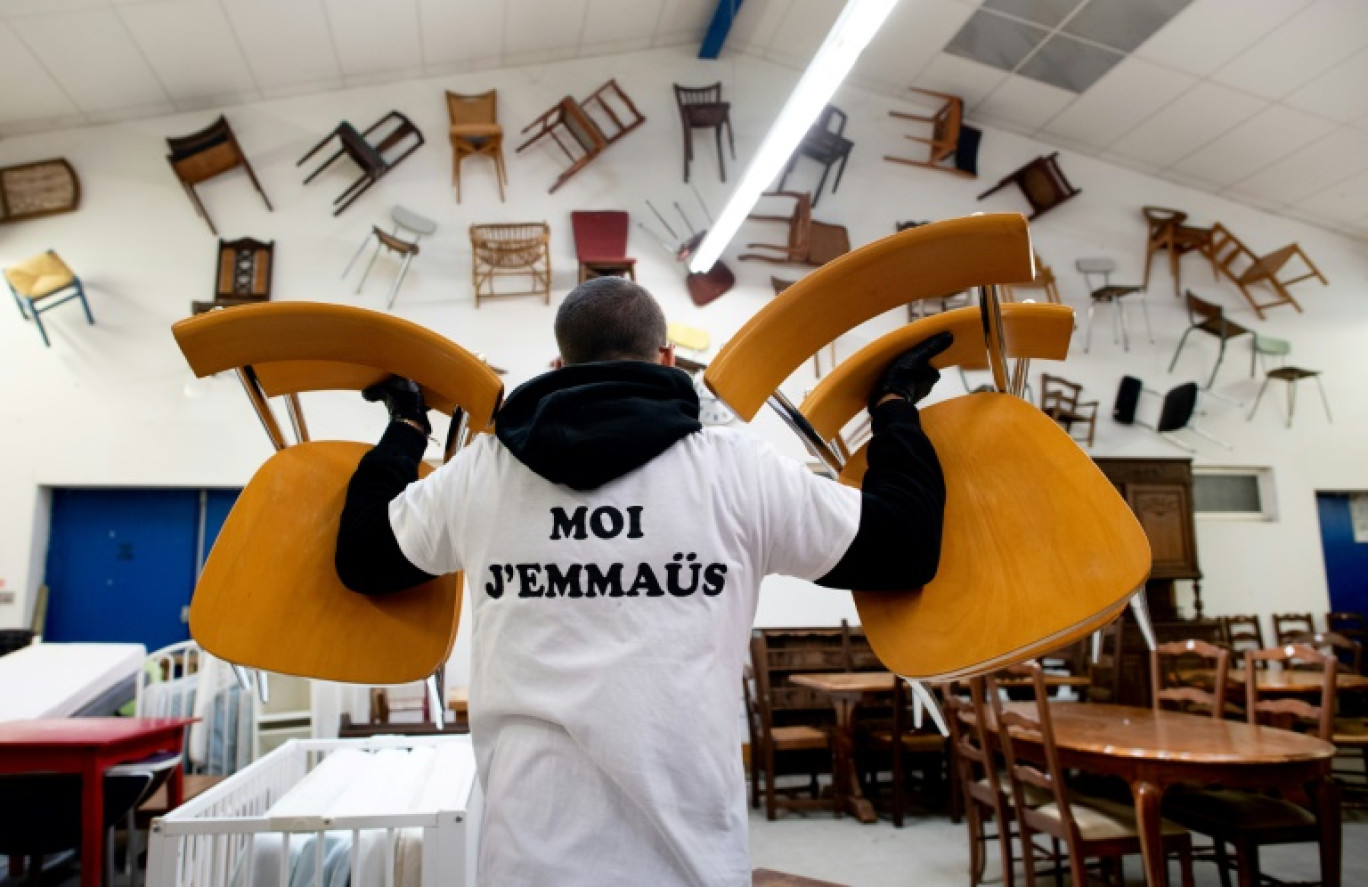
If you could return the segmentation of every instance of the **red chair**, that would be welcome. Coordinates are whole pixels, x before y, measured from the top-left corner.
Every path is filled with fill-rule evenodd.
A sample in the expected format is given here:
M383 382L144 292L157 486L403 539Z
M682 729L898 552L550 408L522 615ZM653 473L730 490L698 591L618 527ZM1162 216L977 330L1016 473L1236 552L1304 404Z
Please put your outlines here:
M624 211L573 211L571 217L576 251L579 264L578 283L599 276L623 276L635 280L635 259L626 256L629 222L629 214Z

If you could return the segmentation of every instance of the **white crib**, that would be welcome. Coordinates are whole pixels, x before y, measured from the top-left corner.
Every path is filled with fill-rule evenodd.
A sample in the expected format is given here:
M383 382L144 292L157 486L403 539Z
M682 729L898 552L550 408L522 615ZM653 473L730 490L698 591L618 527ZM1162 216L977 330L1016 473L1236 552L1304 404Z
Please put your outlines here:
M353 740L292 740L151 825L148 887L474 887L482 799L476 777L473 750L468 736L410 737L384 736Z

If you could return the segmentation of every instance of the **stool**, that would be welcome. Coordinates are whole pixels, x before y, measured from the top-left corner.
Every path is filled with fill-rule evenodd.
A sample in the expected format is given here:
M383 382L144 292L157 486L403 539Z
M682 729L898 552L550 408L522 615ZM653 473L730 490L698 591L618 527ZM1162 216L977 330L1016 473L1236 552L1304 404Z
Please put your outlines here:
M382 248L402 257L402 264L388 296L386 308L391 309L397 295L397 291L405 276L413 257L419 254L418 242L422 236L434 233L437 228L436 223L402 206L395 206L390 213L395 229L388 234L378 226L373 226L371 233L363 242L344 270L342 277L345 278L370 241L371 234L376 238L376 248L354 292L359 293ZM414 233L414 239L409 242L396 236L401 229Z
M1320 379L1320 372L1293 366L1280 365L1265 372L1265 377L1246 421L1252 420L1270 381L1277 380L1285 383L1287 387L1287 427L1291 427L1294 413L1297 383L1308 378L1315 380L1329 422L1333 422L1327 397ZM1283 360L1290 354L1291 346L1287 341L1255 334L1251 350L1251 377L1257 359L1264 356Z
M24 319L34 321L46 347L50 347L50 341L41 320L41 313L73 299L79 299L85 312L89 324L93 325L94 321L80 280L52 249L44 253L4 270L4 275ZM53 298L67 291L59 298Z
M1085 353L1090 351L1092 318L1097 304L1106 303L1114 305L1113 322L1113 337L1115 341L1118 328L1124 351L1128 351L1128 332L1122 299L1128 295L1140 294L1149 342L1154 343L1146 304L1143 300L1143 286L1116 285L1110 284L1110 275L1116 268L1115 260L1105 258L1083 258L1076 261L1076 268L1084 277L1090 292L1090 303L1088 311L1088 321L1085 337ZM1102 286L1094 287L1094 276L1101 278Z

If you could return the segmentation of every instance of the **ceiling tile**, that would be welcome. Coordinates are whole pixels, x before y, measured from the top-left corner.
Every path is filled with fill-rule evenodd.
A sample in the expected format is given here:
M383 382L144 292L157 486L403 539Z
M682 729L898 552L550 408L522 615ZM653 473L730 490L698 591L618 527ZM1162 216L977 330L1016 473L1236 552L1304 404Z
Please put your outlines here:
M1356 120L1368 114L1368 50L1363 50L1310 82L1286 98L1285 103L1305 110L1345 122Z
M1200 83L1114 142L1109 147L1111 151L1164 167L1170 165L1268 106L1267 102L1210 82Z
M657 27L656 38L668 38L684 33L696 34L700 44L717 5L711 0L666 0Z
M985 0L982 4L983 8L1003 12L1049 28L1054 28L1085 0Z
M1123 59L1123 54L1076 40L1058 33L1046 41L1030 59L1017 70L1018 74L1078 93L1088 89Z
M854 77L901 85L909 83L932 61L973 11L971 7L953 0L902 0L862 54L853 71ZM1001 77L1001 72L995 72L994 85Z
M1013 70L1049 34L1045 29L981 11L975 11L945 48L946 52L1008 71Z
M973 114L989 122L1004 122L1030 129L1038 128L1051 118L1076 97L1073 93L1017 75L1009 75L1005 81L985 99L974 107Z
M366 76L416 67L422 64L417 8L415 0L388 0L382 10L369 0L323 0L342 75L351 82L362 82Z
M789 10L793 0L751 0L742 5L735 18L727 38L727 45L738 50L761 54L768 49Z
M0 90L0 123L25 120L54 118L76 113L78 109L58 84L8 26L0 21L0 83L23 84L23 89L11 88Z
M1141 3L1134 0L1092 0L1062 26L1065 32L1124 51L1134 50L1186 7L1192 0L1145 0Z
M1173 169L1223 187L1228 186L1281 159L1290 153L1326 135L1336 127L1332 122L1285 106L1273 105L1242 123L1173 165Z
M264 89L319 82L340 82L341 73L328 31L328 23L320 2L279 3L275 0L222 0L223 7L232 25L257 85Z
M1311 144L1237 182L1232 189L1286 203L1299 201L1363 170L1368 169L1368 132L1343 126Z
M841 6L819 0L795 0L769 44L768 57L787 64L805 67L820 46L841 11Z
M486 0L418 0L418 15L421 26L421 42L424 64L430 68L476 58L499 57L502 53L504 34L504 5ZM273 3L278 0L266 0Z
M1309 4L1313 0L1196 0L1135 51L1138 56L1198 75L1208 75L1262 38L1281 23Z
M504 33L504 50L508 55L570 50L570 55L583 39L587 6L586 0L558 0L552 4L541 0L507 0L507 16Z
M661 13L664 0L590 0L581 41L586 44L598 45L650 37L654 32Z
M957 56L942 53L937 55L915 80L913 85L932 90L960 96L971 109L990 94L1008 75L998 69Z
M1368 205L1368 173L1361 173L1307 198L1297 202L1297 206L1305 211L1325 216L1341 223L1351 223L1362 217L1364 207Z
M1197 82L1193 77L1131 56L1124 60L1045 126L1045 133L1078 140L1097 146L1108 145L1134 126L1137 120L1142 120L1168 103Z
M209 0L173 0L121 7L118 13L173 100L197 97L225 96L256 91L256 87L221 6Z
M1333 66L1368 45L1368 4L1358 0L1318 0L1213 74L1214 80L1272 99L1280 98L1296 90Z
M112 9L106 8L86 11L30 16L11 20L10 24L82 111L107 110L145 106L166 102L168 97L142 53Z

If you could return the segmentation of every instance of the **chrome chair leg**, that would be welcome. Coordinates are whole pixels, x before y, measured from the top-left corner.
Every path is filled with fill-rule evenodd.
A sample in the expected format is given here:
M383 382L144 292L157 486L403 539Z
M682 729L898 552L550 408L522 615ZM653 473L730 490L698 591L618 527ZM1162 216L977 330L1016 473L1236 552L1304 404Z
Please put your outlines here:
M377 238L376 248L359 281L356 288L355 293L359 294L363 285L372 269L382 249L382 245Z
M256 672L257 690L258 698L263 705L267 704L270 700L269 679L269 673L264 671L258 670Z
M1157 647L1157 639L1153 627L1149 611L1145 588L1141 587L1130 599L1130 608L1144 638L1148 649L1152 651Z
M1136 295L1141 303L1143 316L1144 316L1148 340L1150 344L1155 344L1152 333L1152 329L1148 313L1147 304L1146 293L1142 292Z
M359 258L370 241L372 235L367 235L358 249L349 261L340 277L345 278L352 268L358 258Z
M1255 399L1252 407L1247 417L1246 421L1251 421L1255 414L1270 381L1270 377L1266 376Z
M1090 353L1091 334L1096 303L1095 301L1091 301L1088 310L1087 327L1085 333L1085 353Z
M1172 373L1188 337L1192 331L1192 327L1189 327L1180 338L1180 340L1168 367L1167 372Z
M1333 423L1333 420L1327 398L1319 375L1313 377L1319 391L1327 417L1327 421Z
M426 693L434 724L439 731L444 730L445 720L445 662L442 662L434 673L426 679L425 684Z
M408 253L405 257L398 274L393 284L387 300L387 310L391 309L397 296L398 289L402 283L409 268L413 253Z

